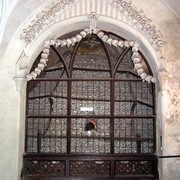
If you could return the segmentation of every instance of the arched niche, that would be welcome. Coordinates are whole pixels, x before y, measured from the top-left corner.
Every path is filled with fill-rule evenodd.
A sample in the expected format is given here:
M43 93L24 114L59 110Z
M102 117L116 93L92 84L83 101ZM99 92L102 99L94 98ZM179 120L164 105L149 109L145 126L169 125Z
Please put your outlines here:
M135 38L135 35L133 35L128 32L120 27L118 28L115 23L115 25L112 25L112 23L111 24L103 21L96 25L100 26L100 29L106 30L107 32L107 30L112 32L113 33L117 34L118 32L118 35L123 36L123 38L127 39L131 39L132 38L134 40L133 38ZM57 30L52 32L47 35L47 37L51 38L51 34L53 34L53 38L57 38L59 36L58 34L60 30L59 28L61 27L62 29L62 26L59 26ZM88 22L84 22L78 23L78 21L77 21L75 28L78 28L75 30L79 30L79 28L81 29L86 28L84 27L85 23L89 23ZM67 32L66 30L67 28L69 33L70 32L72 31L72 27L69 31L68 27L69 29L72 25L72 23L70 27L70 24L66 24L66 26L63 26L64 33L65 32L66 32L61 35L62 37L65 34L67 34ZM32 58L29 65L30 69L32 65L31 63L34 63L34 61ZM33 49L32 51L31 49L32 53L36 51L35 47L33 45ZM139 38L140 40L140 37L138 37L138 33L137 36L135 40L136 42L138 39ZM40 46L38 47L36 47L40 49L39 52L39 54L42 50ZM150 65L152 69L153 63L150 64ZM156 71L152 72L155 73L155 72ZM142 46L141 49L143 46L142 44ZM32 56L34 55L33 53ZM69 147L71 146L66 146ZM112 21L112 19L110 20ZM111 25L111 29L110 27ZM81 25L81 28L80 27Z
M19 59L16 65L16 74L15 79L17 83L18 89L22 91L20 92L21 96L21 100L20 110L21 114L20 121L21 127L22 129L20 134L21 140L24 142L24 121L25 117L26 83L26 76L30 71L34 62L39 54L43 49L44 42L49 39L53 38L57 38L72 31L83 29L89 27L89 19L87 15L83 15L85 16L80 16L67 19L50 26L47 30L43 31L40 35L23 49L21 47L21 54L24 50L26 54L26 59L22 55ZM158 59L156 52L152 46L149 42L146 37L145 37L139 32L131 26L123 22L118 20L111 17L107 17L99 14L99 18L97 22L97 27L101 30L109 31L114 33L128 40L133 40L137 42L140 46L139 48L142 53L147 60L149 64L154 76L159 77L159 69L161 69L163 64L162 59ZM158 92L157 86L160 86L160 82L157 80L156 93L156 97L158 104L156 104L158 108L161 108L161 96ZM158 110L157 116L157 131L161 121L161 110ZM156 134L157 144L157 152L160 151L159 140L158 130ZM24 153L24 143L20 144L20 152ZM22 157L20 157L19 162L21 170L22 162ZM22 68L21 65L25 63L25 67ZM23 62L24 59L27 62Z

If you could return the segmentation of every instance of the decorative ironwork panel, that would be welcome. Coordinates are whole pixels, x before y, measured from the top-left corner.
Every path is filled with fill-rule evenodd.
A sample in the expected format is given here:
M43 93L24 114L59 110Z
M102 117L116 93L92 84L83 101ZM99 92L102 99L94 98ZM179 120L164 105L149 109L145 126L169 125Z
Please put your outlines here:
M66 152L67 140L66 138L67 134L67 119L53 118L28 118L27 121L27 152L45 152L64 153Z
M103 47L99 41L98 41L96 36L92 36L94 37L88 37L82 40L82 41L77 51L73 66L73 78L83 78L81 79L88 78L93 78L94 80L94 77L105 78L110 78L110 65L108 61L108 58Z
M95 35L88 35L73 46L69 47L56 47L51 44L49 59L44 70L39 77L28 82L27 94L26 139L26 151L24 164L26 175L36 178L40 176L45 177L77 176L94 178L99 177L129 176L133 177L155 177L157 166L155 155L155 128L154 85L151 83L143 82L134 70L134 65L131 58L132 54L132 47L117 47L106 44ZM111 43L117 43L121 38L109 32L109 37L116 40ZM152 76L149 67L144 60L143 65L146 72ZM39 63L40 55L34 65L35 66ZM63 38L70 37L69 34Z
M154 175L154 162L152 161L115 161L115 175Z
M71 97L72 101L72 108L71 113L74 115L89 115L89 113L80 111L80 107L93 107L93 114L96 115L110 115L110 82L104 81L74 81L76 82L72 82L72 87L71 91L72 93Z
M153 103L152 84L148 84L147 82L138 81L134 82L130 81L116 81L115 84L115 114L118 115L153 115Z
M100 176L110 176L110 162L108 161L71 161L70 164L70 175L73 176L85 176L87 177L90 176L88 177L97 176L95 177Z
M114 120L114 124L115 132L114 130L115 144L114 142L115 149L115 153L154 153L154 148L155 150L154 143L154 119L150 118L147 119L143 118L136 118L132 119L124 118L119 118L121 119L116 119Z
M43 74L39 76L47 79L56 78L58 79L59 78L67 78L67 74L65 69L62 63L63 62L57 62L57 64L55 64L51 66L50 66L51 64L52 63L48 62L50 67L49 67L47 66L44 71L44 73L41 73Z
M67 82L63 81L30 81L28 85L28 92L29 90L28 97L28 112L27 110L28 115L49 115L66 114L67 112Z
M65 176L65 170L66 164L65 166L65 161L38 161L35 160L31 161L26 161L26 163L24 169L24 174L27 176Z
M72 119L71 122L71 152L74 153L110 153L110 120L108 119L98 119L96 120L97 124L97 131L93 131L91 132L85 131L85 126L88 122L89 120L84 118L82 119Z
M132 56L132 52L130 51L128 51L123 58L122 58L117 70L117 72L116 76L117 74L116 79L117 77L119 78L121 77L119 72L134 72L134 74L136 74L134 70L134 66L131 58ZM129 75L125 76L128 77L128 76Z

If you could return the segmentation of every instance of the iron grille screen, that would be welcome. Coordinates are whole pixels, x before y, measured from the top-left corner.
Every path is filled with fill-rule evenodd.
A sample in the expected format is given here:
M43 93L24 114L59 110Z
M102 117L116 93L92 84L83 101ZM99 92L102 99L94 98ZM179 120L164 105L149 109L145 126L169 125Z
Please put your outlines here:
M154 98L154 85L151 83L144 82L139 78L134 70L133 64L131 58L131 48L127 48L113 47L103 43L97 36L93 35L87 37L73 47L65 47L57 48L51 45L50 57L49 61L43 73L35 80L28 81L27 94L26 138L26 152L30 154L35 154L44 153L48 154L79 155L98 154L111 155L154 154L155 150L155 121ZM116 174L121 172L126 173L127 169L118 169L124 164L130 168L129 164L136 167L141 161L117 161L114 165ZM90 120L94 120L97 130L92 130L90 134L86 129L86 125ZM110 158L103 162L107 171L101 174L110 174ZM146 165L149 173L153 171L151 167L153 162L145 160L141 162ZM73 160L69 168L70 169L75 166L80 166ZM151 74L145 59L144 61L144 68ZM82 111L82 107L89 108L93 111ZM121 38L109 33L110 37L119 39ZM61 170L65 168L62 160ZM74 168L70 174L77 172ZM86 164L83 160L78 162ZM39 162L38 166L43 163ZM35 66L39 59L38 57ZM49 161L50 164L54 161ZM56 161L57 164L61 161Z

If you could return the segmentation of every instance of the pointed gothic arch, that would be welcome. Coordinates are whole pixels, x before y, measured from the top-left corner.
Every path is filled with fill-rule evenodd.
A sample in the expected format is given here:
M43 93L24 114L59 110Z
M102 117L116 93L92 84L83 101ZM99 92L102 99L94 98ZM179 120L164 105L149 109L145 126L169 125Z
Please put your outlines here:
M26 178L55 176L63 178L65 176L86 178L87 175L95 178L100 177L123 178L127 176L143 178L157 178L157 159L155 155L156 147L155 123L154 96L152 93L155 89L146 82L138 83L140 80L133 71L130 48L119 48L115 53L111 54L114 50L112 46L105 45L97 35L90 35L82 40L72 48L67 47L63 48L63 54L56 48L52 46L51 48L56 56L57 60L51 58L44 73L37 80L28 82L27 97L26 148L26 154L24 157L24 168L23 173ZM87 135L84 129L86 120L89 118L97 119L95 120L98 135L95 134ZM93 114L85 114L79 110L85 105L93 107ZM132 99L126 96L128 94L133 97L137 94L140 87L140 99ZM126 92L124 99L116 99L118 95L121 91ZM143 102L143 94L149 94L145 99L151 102ZM65 57L67 51L72 51L69 56ZM100 48L92 49L94 43ZM118 38L115 34L110 32L111 36ZM65 97L66 101L58 100ZM50 93L52 87L56 88ZM60 80L55 74L60 75ZM91 59L97 63L91 63ZM91 142L87 144L88 138ZM148 91L143 93L143 89ZM55 131L55 136L51 131ZM52 52L50 57L54 56ZM111 58L115 55L117 58ZM130 101L133 104L129 106ZM34 67L39 63L36 62ZM147 89L148 85L151 90ZM57 82L57 86L53 84ZM54 128L50 128L51 124ZM93 170L93 166L97 167ZM87 90L92 88L92 91ZM81 145L76 145L80 142ZM129 166L132 166L130 171ZM122 167L125 170L121 171ZM146 106L145 110L143 106Z
M27 58L27 65L26 69L19 69L19 62L17 66L19 70L17 74L17 78L16 79L20 82L19 86L24 86L24 82L19 80L18 76L23 77L29 72L34 60L37 56L42 50L43 44L45 40L49 37L52 37L51 34L53 34L53 39L54 38L56 38L58 34L60 35L64 35L64 29L66 29L66 32L70 32L72 29L70 25L70 24L73 26L74 30L79 30L79 28L83 28L88 27L89 23L89 19L85 16L79 16L81 17L77 17L69 19L68 19L51 27L46 31L42 33L39 37L27 46L26 52ZM102 27L120 36L123 36L123 38L129 39L130 37L136 40L137 40L140 45L140 49L143 54L147 60L153 72L153 74L157 75L158 73L158 67L157 63L158 58L156 55L156 53L153 48L144 36L140 33L128 25L124 23L114 19L107 17L99 16L102 18L101 21L98 21L98 27Z

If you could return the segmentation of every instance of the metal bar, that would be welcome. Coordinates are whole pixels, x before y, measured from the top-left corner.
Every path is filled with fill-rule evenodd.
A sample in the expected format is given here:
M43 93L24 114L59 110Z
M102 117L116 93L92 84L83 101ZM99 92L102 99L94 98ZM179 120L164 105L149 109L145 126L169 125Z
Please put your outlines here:
M151 118L155 118L155 115L115 115L112 117L117 118L146 118L144 119L148 118L146 119ZM66 118L69 116L67 115L27 115L27 118ZM111 118L111 115L97 115L93 114L94 115L71 115L68 117L75 118L82 118L84 117L89 118L93 117L91 118Z
M59 180L59 178L62 180L95 180L93 179L100 180L133 180L131 179L138 180L144 180L142 179L146 180L149 179L153 180L157 179L153 176L147 175L142 176L144 175L138 175L140 176L134 175L129 176L124 176L112 177L114 178L109 177L106 175L107 176L95 177L97 176L87 177L80 176L78 177L62 177L62 176L60 177L48 177L48 180ZM29 180L33 180L35 179L40 180L44 180L46 179L42 176L30 176L32 177L27 177L24 179Z
M113 119L114 113L114 88L115 84L114 86L114 81L111 81L110 84L110 90L111 102L110 106L111 104L111 115L110 124L110 128L111 142L111 154L114 154L114 117Z
M135 135L137 136L137 142L136 140L137 145L136 143L137 146L137 153L141 153L141 142L142 140L140 134ZM148 142L149 142L149 141L148 140Z
M38 135L34 137L37 137L37 152L40 153L41 151L41 135L39 133L38 131ZM29 135L28 137L30 137Z
M107 57L110 70L110 77L112 77L112 73L113 73L111 62L110 53L104 42L97 36L98 39L103 47Z
M55 136L51 135L40 135L41 139L42 137L45 138L66 138L66 136L59 136L55 135L57 136L53 135ZM129 140L136 141L137 141L137 138L133 138L121 137L114 137L115 140L126 140L124 139L131 141ZM91 138L91 136L87 136L89 135L85 136L71 136L71 138L83 138L81 139ZM111 137L99 136L95 137L97 136L93 136L94 140L95 139L101 138L100 139L104 138L105 140L109 140L110 138ZM147 141L152 140L153 142L153 139L151 138L147 138L141 139L143 138L139 139L142 141ZM28 135L28 137L36 137L38 136L32 135Z
M73 50L72 55L70 59L69 69L70 73L70 78L72 78L72 74L73 66L75 60L75 56L78 49L82 41L82 40L76 44L74 49Z
M50 72L60 70L64 69L64 67L61 67L57 68L45 69L44 72Z
M66 69L67 77L70 77L69 71L67 67L66 63L63 56L55 47L51 45L51 47L61 60L63 64L65 69Z
M112 77L114 78L120 63L124 57L131 48L129 47L128 49L127 47L119 57L117 61L113 70Z
M78 70L89 71L98 71L102 72L100 71L105 72L109 72L109 69L104 69L96 68L92 68L82 67L84 68L78 67L73 67L74 70ZM117 72L122 73L129 73L139 78L139 76L133 72L131 71L121 70L117 70ZM44 70L44 72L50 72L64 69L64 67L60 67L58 68L53 68Z
M29 99L34 99L45 98L52 97L57 98L68 99L68 97L61 96L55 95L43 95L39 96L35 96L27 98ZM114 100L114 102L137 102L139 103L147 106L153 108L153 105L148 104L138 100ZM102 101L107 102L105 101L110 101L110 99L106 99L108 100L104 99L100 100L102 99L93 99L83 98L77 97L73 97L70 99L77 100L82 100L97 101Z
M69 159L76 160L80 159L85 160L148 160L157 160L158 157L156 155L148 154L134 154L136 153L128 154L123 154L125 153L117 154L113 154L115 155L109 154L87 154L89 155L85 154L63 154L55 153L57 154L47 153L38 153L40 154L32 153L24 154L24 158L28 160L31 160L33 157L33 160L64 160Z
M68 95L67 110L67 117L68 115L67 122L67 153L70 154L71 150L71 116L70 118L71 114L71 93L72 83L70 80L68 83L68 88L67 90L68 92L67 91Z

